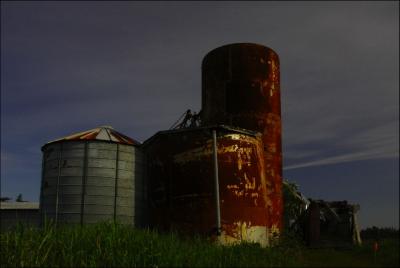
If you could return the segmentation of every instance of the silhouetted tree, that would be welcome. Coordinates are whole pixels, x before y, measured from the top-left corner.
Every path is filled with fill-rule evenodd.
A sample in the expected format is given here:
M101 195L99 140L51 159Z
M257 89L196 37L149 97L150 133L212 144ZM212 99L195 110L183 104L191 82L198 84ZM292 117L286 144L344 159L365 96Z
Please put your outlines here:
M360 233L362 238L365 239L371 239L379 241L380 240L386 238L398 238L399 236L399 229L391 228L386 228L388 227L381 228L374 226L372 226L361 231Z
M21 193L19 194L18 195L16 199L16 202L23 202L23 198Z
M8 201L12 199L9 197L0 197L0 201L3 202L7 202Z

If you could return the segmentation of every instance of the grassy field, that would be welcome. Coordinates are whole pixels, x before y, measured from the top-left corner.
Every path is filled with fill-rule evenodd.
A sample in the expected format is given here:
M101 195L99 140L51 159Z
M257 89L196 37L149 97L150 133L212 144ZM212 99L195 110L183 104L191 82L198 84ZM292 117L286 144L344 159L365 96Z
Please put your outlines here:
M372 248L372 241L366 242L363 246L345 250L321 249L307 249L295 240L288 238L283 239L280 245L273 248L261 248L255 244L244 244L233 246L218 246L202 238L183 238L174 233L168 234L161 234L148 230L139 230L119 225L102 223L90 226L70 226L55 228L49 225L42 230L37 230L20 226L14 231L1 233L1 267L93 267L97 266L120 267L264 267L399 267L399 239L386 239L380 243L380 247L375 260Z
M399 267L399 240L393 238L391 239L385 239L379 243L379 249L375 257L372 248L373 241L365 241L361 247L355 247L351 249L344 250L322 249L304 249L302 255L302 259L300 260L301 266L312 267Z

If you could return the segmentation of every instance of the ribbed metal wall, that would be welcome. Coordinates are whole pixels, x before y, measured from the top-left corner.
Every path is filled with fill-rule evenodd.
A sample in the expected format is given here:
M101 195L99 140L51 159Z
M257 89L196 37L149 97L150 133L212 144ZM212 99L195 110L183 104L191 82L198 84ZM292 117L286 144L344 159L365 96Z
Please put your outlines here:
M141 151L135 146L99 141L62 141L45 145L42 149L43 153L43 164L41 198L40 205L42 220L46 217L65 223L93 223L105 220L115 220L127 224L135 224L142 221L144 205L143 185L143 159Z

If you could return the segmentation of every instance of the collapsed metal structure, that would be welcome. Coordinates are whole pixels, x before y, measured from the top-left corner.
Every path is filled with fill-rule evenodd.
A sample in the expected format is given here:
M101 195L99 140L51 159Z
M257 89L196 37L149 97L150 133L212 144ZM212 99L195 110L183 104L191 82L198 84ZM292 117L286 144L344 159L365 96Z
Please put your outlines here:
M310 200L310 206L299 221L304 231L304 239L308 246L313 247L342 247L354 245L359 245L362 243L358 224L356 214L360 207L359 205L348 204L348 201L334 201L330 202L322 200Z
M357 218L357 213L361 207L357 204L350 204L346 201L336 201L314 200L310 198L306 198L302 193L298 191L298 186L294 183L283 179L284 207L284 211L285 229L293 234L294 233L303 238L304 242L310 247L346 247L354 245L359 245L362 243Z

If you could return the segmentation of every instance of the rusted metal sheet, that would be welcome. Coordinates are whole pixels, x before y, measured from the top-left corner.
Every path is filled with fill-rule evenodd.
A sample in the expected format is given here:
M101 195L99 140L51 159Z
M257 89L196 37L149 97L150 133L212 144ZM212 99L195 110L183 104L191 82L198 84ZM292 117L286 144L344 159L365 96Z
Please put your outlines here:
M255 131L261 132L264 148L265 171L268 197L266 202L268 209L268 227L270 232L277 233L282 229L283 219L282 184L282 165L280 87L279 64L278 55L271 49L261 45L245 43L237 43L224 46L214 49L204 57L202 65L202 105L201 118L202 126L207 126L215 124L223 124Z
M164 231L173 229L190 234L195 233L212 236L224 244L246 241L257 242L264 246L268 245L267 218L267 205L268 201L265 169L263 158L263 146L261 135L254 132L235 129L222 126L165 131L159 132L144 143L143 147L146 155L148 165L147 170L149 187L150 215L150 225ZM221 235L217 236L216 208L214 190L213 145L212 132L215 128L217 132L217 151L218 165L221 225Z

